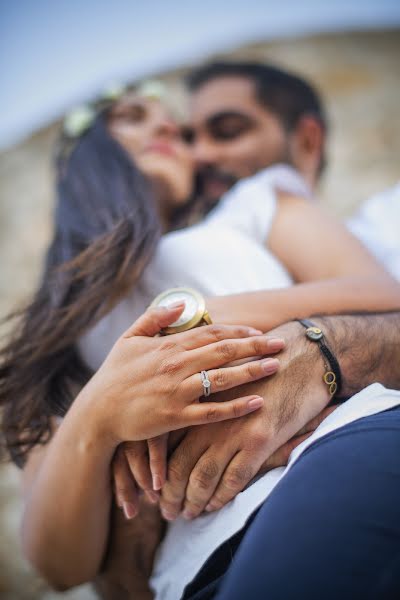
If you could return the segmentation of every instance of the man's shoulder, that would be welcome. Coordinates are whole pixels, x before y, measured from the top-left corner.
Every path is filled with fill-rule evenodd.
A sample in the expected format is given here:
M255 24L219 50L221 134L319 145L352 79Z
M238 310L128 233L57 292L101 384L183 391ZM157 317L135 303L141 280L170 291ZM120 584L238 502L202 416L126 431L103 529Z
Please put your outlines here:
M273 191L279 190L293 195L311 199L312 193L308 185L300 173L290 165L282 163L272 165L259 171L255 174L241 180L233 187L231 191L239 190L248 193L254 192L260 189L269 189Z

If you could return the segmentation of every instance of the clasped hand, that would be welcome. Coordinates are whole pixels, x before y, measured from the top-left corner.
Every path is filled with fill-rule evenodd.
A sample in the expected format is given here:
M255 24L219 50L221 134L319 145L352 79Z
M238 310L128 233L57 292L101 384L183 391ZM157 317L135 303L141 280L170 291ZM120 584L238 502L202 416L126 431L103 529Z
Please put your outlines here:
M263 352L276 352L284 346L282 338L286 338L287 346L280 355L280 364L276 362L270 373L278 371L272 378L265 378L256 384L249 383L241 388L215 395L215 400L224 401L238 394L260 393L266 400L259 410L236 419L229 419L219 423L209 423L174 432L168 437L169 455L166 481L162 486L161 495L156 495L153 474L158 473L162 477L166 454L166 436L159 437L142 443L128 442L119 446L113 462L113 471L116 499L129 519L137 513L138 489L144 490L151 501L159 502L163 516L169 521L181 514L190 520L205 510L210 511L221 508L241 491L256 474L262 473L274 467L286 464L291 451L311 434L319 424L334 408L326 408L329 398L322 380L324 366L317 348L305 340L301 327L295 323L289 323L274 330L265 345Z
M209 424L224 420L233 420L260 409L264 400L255 393L246 394L236 391L232 397L224 401L215 394L263 378L277 370L279 362L272 358L258 358L280 351L284 340L271 338L252 328L238 326L212 325L167 337L151 337L175 320L183 310L183 305L169 309L154 309L144 314L122 337L113 349L95 378L102 391L104 404L108 402L108 429L113 421L118 424L118 431L114 431L114 441L122 444L116 454L113 465L117 503L123 507L127 518L136 515L138 486L147 491L152 499L157 500L152 488L160 489L165 482L166 454L166 433L195 425ZM208 402L198 402L204 391L200 375L200 370L207 370L213 394ZM138 355L130 364L124 357L133 352L135 345ZM147 439L150 450L150 463L147 457L147 444L142 441ZM241 364L230 364L244 359L248 361ZM115 410L118 405L119 417L115 417ZM110 391L110 397L103 393L106 389ZM114 377L118 370L119 378Z

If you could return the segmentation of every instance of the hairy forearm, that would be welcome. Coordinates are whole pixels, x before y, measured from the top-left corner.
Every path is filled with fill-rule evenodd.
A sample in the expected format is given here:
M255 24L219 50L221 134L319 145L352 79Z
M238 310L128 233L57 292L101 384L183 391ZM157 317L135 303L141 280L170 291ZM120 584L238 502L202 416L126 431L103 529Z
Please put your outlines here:
M275 328L270 334L285 339L285 349L277 355L280 362L279 371L274 375L238 388L213 395L214 400L225 401L235 394L256 394L265 398L265 406L257 413L216 427L211 425L189 431L182 442L183 450L177 449L170 459L173 463L170 469L176 480L169 478L163 492L162 507L171 514L180 510L180 504L173 501L183 477L186 496L184 507L192 512L210 502L213 509L219 508L241 490L247 482L246 473L255 473L274 465L273 455L282 450L286 461L299 439L294 436L308 435L329 413L327 406L332 399L324 379L326 371L326 360L318 344L308 339L303 326L295 320ZM383 314L312 317L312 321L323 330L328 344L337 357L343 374L342 399L348 397L375 381L380 382L388 387L400 389L400 312ZM221 481L230 482L215 489L215 480L209 481L208 468L213 462L220 467L212 469L224 474ZM221 446L225 445L230 456L235 456L235 467L221 464ZM188 457L194 463L186 485L185 475ZM204 481L201 493L190 481ZM208 448L206 461L199 460L204 446ZM242 457L239 463L237 457L242 451ZM210 489L207 497L207 481Z
M400 312L363 315L324 316L313 319L324 331L329 344L339 360L343 376L343 383L342 396L348 397L356 393L371 383L378 382L392 389L400 389Z
M107 540L111 497L110 466L114 450L98 429L93 411L88 409L87 399L83 397L81 392L47 447L43 458L26 494L26 507L23 518L22 535L24 552L35 567L54 587L62 589L71 587L92 579L100 566Z
M314 314L335 315L361 311L372 312L395 310L400 310L400 288L399 284L384 274L375 278L365 277L349 277L298 284L288 288L244 293L235 295L212 297L207 299L207 306L212 317L215 322L235 324L246 324L266 331L297 318L303 318Z
M283 338L285 342L285 349L277 355L280 365L278 372L272 376L241 386L240 391L247 394L257 394L271 402L277 402L276 427L279 431L288 429L290 436L284 437L283 442L296 433L305 423L318 414L322 407L328 404L330 399L326 385L323 381L323 376L325 372L324 360L317 345L306 338L303 326L296 322L288 322L272 330L271 335ZM218 394L214 394L214 399L226 400L238 393L238 387ZM297 422L294 428L290 424L293 419Z
M377 382L391 389L400 389L400 312L385 312L387 313L325 316L313 316L312 321L323 330L328 344L338 359L342 373L342 386L341 397L350 397L372 383ZM303 383L299 374L308 371L308 377L314 377L316 382L323 374L323 360L317 345L305 338L303 327L295 322L274 328L270 333L284 338L288 349L282 356L285 367L285 376L282 380L283 385L298 395L299 391L295 389L296 383ZM250 384L253 392L263 396L269 385L269 379ZM296 357L296 361L286 361L286 353L290 357Z

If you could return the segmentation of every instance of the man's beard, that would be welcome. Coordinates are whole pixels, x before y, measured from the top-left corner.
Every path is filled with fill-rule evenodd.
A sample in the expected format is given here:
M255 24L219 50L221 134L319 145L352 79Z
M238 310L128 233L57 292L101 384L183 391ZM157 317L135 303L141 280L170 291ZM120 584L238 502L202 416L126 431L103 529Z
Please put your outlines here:
M222 191L218 194L212 195L215 200L226 191L227 191L240 179L235 175L222 169L221 169L210 166L201 168L197 175L197 188L200 195L208 196L207 188L214 183L216 188L220 187Z
M229 171L209 165L198 170L197 177L196 190L202 196L211 203L214 203L238 181L245 177L249 177L264 169L282 163L294 167L290 149L289 136L286 136L284 146L281 150L280 156L276 156L275 160L268 164L254 165L254 168L249 170L250 172L246 175L239 176Z

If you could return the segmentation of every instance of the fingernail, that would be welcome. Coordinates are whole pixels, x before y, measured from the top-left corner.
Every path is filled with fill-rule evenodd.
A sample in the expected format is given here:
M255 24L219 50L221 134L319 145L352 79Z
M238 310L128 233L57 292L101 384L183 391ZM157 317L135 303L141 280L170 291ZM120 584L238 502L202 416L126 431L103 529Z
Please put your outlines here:
M182 517L187 520L192 520L195 516L195 514L189 510L187 509L185 509L182 514Z
M277 351L283 349L283 348L285 344L284 340L280 338L275 338L269 340L268 344L271 351Z
M135 517L137 513L137 510L134 504L124 501L122 504L123 511L126 518L127 519L129 520Z
M180 307L186 306L184 301L176 301L174 302L167 305L169 306L165 307L169 310L174 310Z
M145 492L146 496L151 503L153 504L157 504L159 499L159 495L154 492L155 491L150 490L146 490Z
M271 374L276 372L279 366L279 359L268 358L263 361L262 361L261 365L263 370L266 374Z
M174 514L164 510L161 510L162 516L163 516L165 520L169 521L173 521L176 519L176 515L174 515Z
M160 476L156 474L154 474L153 477L153 490L157 491L161 489L162 487L162 481Z
M210 503L206 505L205 510L205 511L210 512L214 511L217 508L212 504Z
M251 410L255 410L259 408L263 405L263 398L259 397L253 397L248 403L248 408Z
M260 335L264 333L261 330L253 328L248 328L249 335Z

